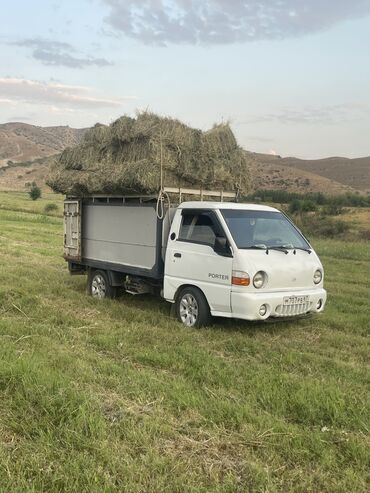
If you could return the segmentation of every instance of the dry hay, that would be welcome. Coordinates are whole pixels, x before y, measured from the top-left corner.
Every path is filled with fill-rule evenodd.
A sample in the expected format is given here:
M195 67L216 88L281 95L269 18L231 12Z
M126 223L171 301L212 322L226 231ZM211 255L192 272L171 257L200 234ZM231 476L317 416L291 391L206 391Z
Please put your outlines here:
M86 133L81 144L75 147L66 149L52 167L47 183L54 191L66 194L86 195L97 193L157 193L160 187L160 167L163 162L164 185L235 191L245 193L249 187L248 156L238 145L231 129L227 124L218 125L206 132L191 128L176 120L145 112L138 114L135 119L124 115L109 126L97 124Z

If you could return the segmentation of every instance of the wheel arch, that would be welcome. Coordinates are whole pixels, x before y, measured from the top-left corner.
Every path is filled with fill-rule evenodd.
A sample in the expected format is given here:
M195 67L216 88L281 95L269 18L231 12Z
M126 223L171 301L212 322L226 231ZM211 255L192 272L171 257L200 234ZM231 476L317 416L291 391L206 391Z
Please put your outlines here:
M207 303L209 308L211 309L208 299L204 291L198 286L193 284L187 283L185 283L178 287L174 295L174 302L176 303L179 295L184 288L192 288L196 289L202 293Z
M197 327L201 327L209 325L212 319L211 310L207 299L202 289L195 285L186 283L179 287L176 293L175 312L178 320L186 326ZM192 296L195 300L196 303L195 308L195 312L192 304L190 309L188 303L183 308L184 313L181 314L180 304L182 299L182 292L183 296L188 295ZM189 302L189 303L193 303L194 300Z
M87 269L88 275L89 277L94 275L95 271L100 271L105 273L108 279L110 286L115 287L119 287L123 286L126 274L124 274L120 272L89 266Z

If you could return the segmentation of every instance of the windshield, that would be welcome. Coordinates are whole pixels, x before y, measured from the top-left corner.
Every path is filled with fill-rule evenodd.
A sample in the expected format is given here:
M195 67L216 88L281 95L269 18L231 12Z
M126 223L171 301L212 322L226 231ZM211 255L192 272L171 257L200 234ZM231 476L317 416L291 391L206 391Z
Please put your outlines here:
M287 249L299 248L306 249L310 248L309 244L299 232L281 212L265 211L241 210L223 209L221 212L226 222L232 236L238 248L242 249L253 248L260 248L283 247Z

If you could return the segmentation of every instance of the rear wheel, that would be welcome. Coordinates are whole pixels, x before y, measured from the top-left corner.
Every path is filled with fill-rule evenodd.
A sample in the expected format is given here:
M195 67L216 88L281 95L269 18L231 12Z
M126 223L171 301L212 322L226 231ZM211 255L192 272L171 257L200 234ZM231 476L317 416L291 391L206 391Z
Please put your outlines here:
M88 291L91 296L98 299L111 298L115 298L117 293L116 292L116 288L110 285L108 276L105 271L96 270L90 273L89 277L88 286Z
M176 305L176 313L178 320L188 327L201 327L209 324L211 320L210 310L206 299L203 293L199 289L192 287L186 287L181 290L177 298Z

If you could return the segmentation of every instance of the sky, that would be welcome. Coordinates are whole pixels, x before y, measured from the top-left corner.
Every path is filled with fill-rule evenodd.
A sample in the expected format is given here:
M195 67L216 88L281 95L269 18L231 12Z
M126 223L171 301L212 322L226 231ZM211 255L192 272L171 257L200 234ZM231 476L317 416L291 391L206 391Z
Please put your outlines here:
M370 0L40 0L0 0L0 122L19 121L43 126L64 125L81 128L100 122L109 123L124 114L134 115L136 111L148 110L181 119L188 124L205 130L220 122L230 122L240 144L250 151L313 159L331 156L357 157L370 155Z

